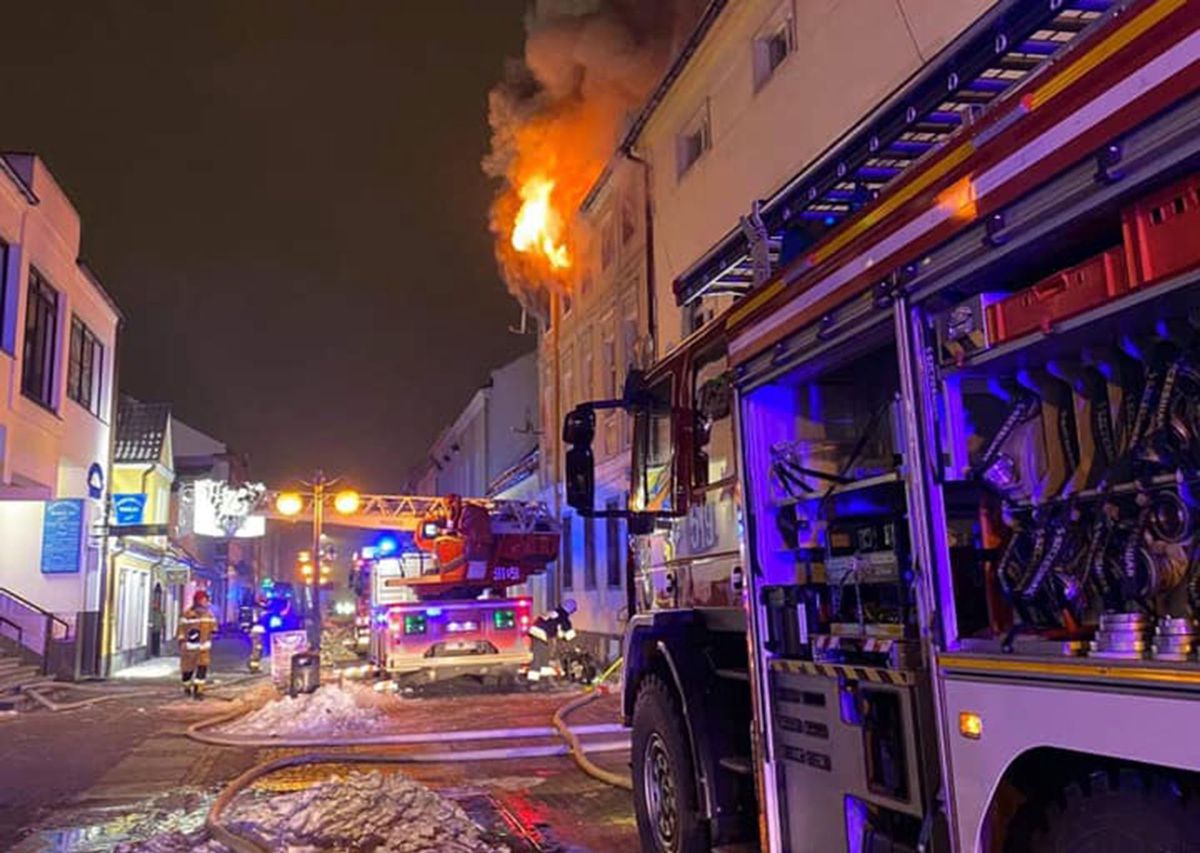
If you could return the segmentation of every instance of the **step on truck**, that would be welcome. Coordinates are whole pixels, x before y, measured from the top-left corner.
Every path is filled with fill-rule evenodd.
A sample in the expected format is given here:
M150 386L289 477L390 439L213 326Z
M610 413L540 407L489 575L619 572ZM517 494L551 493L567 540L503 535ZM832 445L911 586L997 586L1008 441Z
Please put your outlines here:
M568 502L582 514L596 512L590 449L597 408L620 408L634 423L628 524L637 563L627 590L632 612L624 638L623 716L633 731L634 808L645 850L680 853L748 841L773 851L1182 851L1200 844L1200 669L1196 641L1200 586L1200 2L1147 0L1129 3L1045 3L1043 29L1068 12L1089 12L1068 48L1039 67L1014 16L989 19L984 63L1024 69L956 129L936 124L942 102L975 81L965 66L933 68L922 81L942 76L934 96L917 84L795 183L796 213L819 208L828 227L770 281L755 288L644 374L630 374L622 399L581 404L564 419ZM832 204L871 157L920 138L934 143L855 204Z

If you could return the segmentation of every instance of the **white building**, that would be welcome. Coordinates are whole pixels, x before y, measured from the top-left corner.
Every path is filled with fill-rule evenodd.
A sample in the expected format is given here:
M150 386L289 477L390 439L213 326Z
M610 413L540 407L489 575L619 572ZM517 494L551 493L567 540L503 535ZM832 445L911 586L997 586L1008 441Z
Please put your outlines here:
M753 265L742 237L741 218L750 216L754 203L776 197L841 138L917 74L941 50L996 4L994 0L741 0L716 0L622 144L649 164L651 179L657 358L670 351L753 283ZM683 310L676 305L676 283L686 278L690 300ZM778 266L778 232L771 234L769 274Z
M521 356L491 372L488 382L476 391L452 424L441 433L429 451L428 467L420 482L424 492L438 495L457 494L467 497L483 497L492 494L492 483L522 461L538 446L536 355L532 352Z
M120 311L79 258L81 221L78 214L41 159L29 153L0 156L0 615L23 626L21 641L30 654L41 655L47 620L41 611L52 613L52 668L63 673L93 672L98 664L98 627L103 598L102 540L94 529L101 523L110 457L110 428L114 415L114 362ZM0 623L0 642L14 643L16 631L7 623Z

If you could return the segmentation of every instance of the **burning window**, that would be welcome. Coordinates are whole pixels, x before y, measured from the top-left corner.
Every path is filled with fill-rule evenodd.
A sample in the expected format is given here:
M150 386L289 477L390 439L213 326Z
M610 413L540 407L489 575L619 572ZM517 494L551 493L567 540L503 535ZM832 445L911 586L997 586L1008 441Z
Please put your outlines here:
M677 174L681 179L711 146L711 125L708 101L704 105L680 133L677 139Z

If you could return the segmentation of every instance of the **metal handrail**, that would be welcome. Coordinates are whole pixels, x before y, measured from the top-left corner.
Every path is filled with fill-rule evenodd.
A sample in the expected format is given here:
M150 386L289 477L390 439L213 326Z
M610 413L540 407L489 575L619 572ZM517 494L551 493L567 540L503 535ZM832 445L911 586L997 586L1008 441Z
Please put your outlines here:
M0 623L7 624L16 630L17 634L16 641L19 648L23 647L23 627L17 623L3 616L0 616Z
M71 635L71 627L65 620L48 610L39 606L17 593L9 589L0 587L0 598L6 598L46 620L41 655L41 668L43 674L48 674L50 662L50 649L51 643L54 638L53 629L54 622L63 627L63 640L69 639ZM10 619L3 620L11 623ZM25 648L22 642L21 647Z

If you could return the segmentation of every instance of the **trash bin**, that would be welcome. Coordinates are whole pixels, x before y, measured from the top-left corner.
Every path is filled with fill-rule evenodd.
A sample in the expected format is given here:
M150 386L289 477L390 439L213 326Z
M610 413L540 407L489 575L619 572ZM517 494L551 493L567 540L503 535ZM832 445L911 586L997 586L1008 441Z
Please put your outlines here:
M319 654L314 652L300 652L292 655L289 688L289 695L294 697L300 693L312 693L320 686L320 661Z

